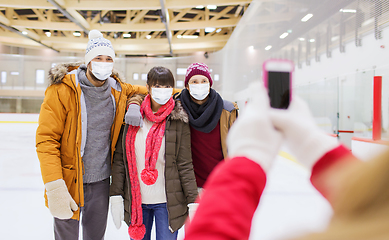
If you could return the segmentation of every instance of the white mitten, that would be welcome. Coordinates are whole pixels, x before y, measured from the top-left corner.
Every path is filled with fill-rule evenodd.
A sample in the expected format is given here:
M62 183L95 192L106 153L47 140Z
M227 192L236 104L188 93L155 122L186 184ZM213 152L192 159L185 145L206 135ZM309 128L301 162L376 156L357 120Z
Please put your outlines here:
M187 205L189 209L188 213L190 221L192 221L192 220L194 216L196 211L199 204L197 203L190 203Z
M292 153L297 159L300 162L310 170L311 170L314 164L327 152L339 146L339 142L334 138L328 135L317 126L310 112L307 104L297 96L292 96L294 97L288 109L284 110L278 109L271 109L270 114L273 125L284 134L288 147Z
M250 85L249 90L250 88L251 101L248 102L242 114L240 115L231 128L228 134L227 141L228 153L229 157L237 157L241 156L246 157L259 164L266 173L269 170L279 150L282 140L282 135L274 127L269 116L269 108L270 110L269 98L266 90L260 82Z
M111 212L114 224L117 229L120 229L122 221L124 220L124 204L123 197L120 195L110 196L111 208Z
M142 127L143 125L143 119L142 115L140 111L140 106L136 104L130 104L125 115L125 123L129 125Z
M59 179L45 184L46 192L48 200L48 206L51 214L55 217L59 219L70 219L73 215L73 211L77 211L78 207L76 203L73 199L69 193L66 185L63 179Z

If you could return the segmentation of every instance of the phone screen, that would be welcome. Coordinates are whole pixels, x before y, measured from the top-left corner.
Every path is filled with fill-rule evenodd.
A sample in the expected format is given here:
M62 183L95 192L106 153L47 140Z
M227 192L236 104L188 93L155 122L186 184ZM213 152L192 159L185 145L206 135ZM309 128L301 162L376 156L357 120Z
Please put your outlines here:
M281 72L269 71L268 74L268 91L270 99L270 103L271 107L276 108L283 109L287 109L290 103L290 73L288 72Z

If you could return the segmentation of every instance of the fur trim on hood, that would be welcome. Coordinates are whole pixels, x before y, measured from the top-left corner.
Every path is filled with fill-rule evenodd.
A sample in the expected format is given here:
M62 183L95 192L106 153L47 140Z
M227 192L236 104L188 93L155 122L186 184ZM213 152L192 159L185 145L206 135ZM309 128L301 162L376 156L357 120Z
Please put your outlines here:
M48 75L49 81L50 81L49 86L56 84L62 83L62 79L66 76L65 75L74 70L80 68L78 67L84 63L82 62L74 62L72 63L61 63L56 65L52 68L49 71ZM113 71L111 77L115 78L117 81L122 82L124 79L123 75L118 72L117 70L113 69Z
M176 99L175 104L175 106L170 115L171 119L174 120L180 120L186 123L190 122L189 121L188 115L185 111L181 103L181 101L177 101Z

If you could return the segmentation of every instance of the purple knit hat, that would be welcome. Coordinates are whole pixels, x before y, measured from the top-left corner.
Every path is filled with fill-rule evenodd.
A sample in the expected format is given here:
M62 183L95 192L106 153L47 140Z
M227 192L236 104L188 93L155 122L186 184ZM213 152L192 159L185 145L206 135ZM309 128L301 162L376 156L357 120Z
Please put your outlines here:
M192 76L197 75L202 75L208 78L211 87L213 83L213 81L211 77L210 72L207 65L203 63L192 63L187 69L187 71L185 77L185 87L188 83L188 82Z

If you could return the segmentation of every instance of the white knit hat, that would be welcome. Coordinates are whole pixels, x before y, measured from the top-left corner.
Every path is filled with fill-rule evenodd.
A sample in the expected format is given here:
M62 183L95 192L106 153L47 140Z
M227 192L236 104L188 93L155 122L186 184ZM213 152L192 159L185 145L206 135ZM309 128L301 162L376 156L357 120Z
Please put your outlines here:
M104 38L102 33L98 30L91 30L89 33L89 41L87 45L85 56L85 64L88 65L90 61L94 58L99 55L105 55L110 56L115 62L115 52L111 43L109 40Z

